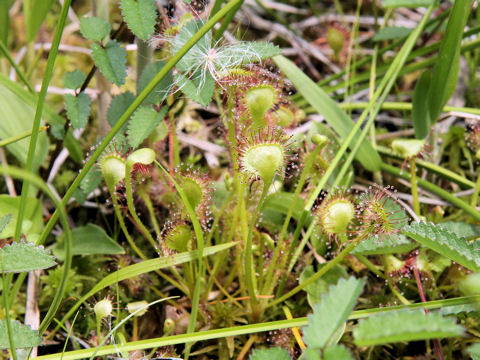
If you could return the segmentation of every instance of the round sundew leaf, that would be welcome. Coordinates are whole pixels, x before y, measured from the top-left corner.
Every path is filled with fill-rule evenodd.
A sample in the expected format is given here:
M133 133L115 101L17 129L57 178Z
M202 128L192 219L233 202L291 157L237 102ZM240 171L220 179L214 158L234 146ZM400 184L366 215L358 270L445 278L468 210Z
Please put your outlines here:
M106 183L109 189L113 188L121 181L125 178L125 162L115 157L108 157L101 162L101 169Z
M252 175L261 177L265 181L272 180L275 174L282 166L284 158L283 150L281 146L276 144L265 144L263 145L258 145L246 151L243 161L243 167Z
M350 201L346 200L339 200L329 205L325 212L323 213L322 224L325 231L329 234L342 234L346 232L350 223L354 216L355 212L354 206Z
M192 238L193 240L193 232L186 224L181 224L174 227L167 235L165 239L167 246L171 249L180 252L184 252L188 250L188 245Z
M198 182L193 179L189 178L184 178L181 184L182 189L187 197L189 202L193 209L194 209L202 202L204 193L202 187Z
M274 105L276 98L275 94L275 90L270 86L260 86L251 88L246 92L245 96L245 100L247 107L256 127L264 125L264 117L267 111Z
M400 156L404 158L412 158L418 155L423 149L425 145L425 140L409 139L397 139L392 142L391 146L394 152Z

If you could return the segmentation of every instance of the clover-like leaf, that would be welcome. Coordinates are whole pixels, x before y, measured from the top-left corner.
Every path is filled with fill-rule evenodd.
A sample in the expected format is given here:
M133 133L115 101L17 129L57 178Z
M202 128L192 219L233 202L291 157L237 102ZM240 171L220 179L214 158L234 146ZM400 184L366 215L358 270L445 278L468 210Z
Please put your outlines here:
M53 256L46 250L42 247L27 243L12 243L11 245L7 245L0 249L0 272L9 273L15 273L26 272L45 269L54 266L56 263Z
M87 124L88 118L90 114L91 104L91 99L86 93L82 92L75 96L71 94L66 94L64 98L65 100L65 106L67 113L67 115L73 126L73 127L77 129L82 128Z
M131 146L135 148L139 146L145 138L147 138L152 132L160 123L163 119L168 109L167 107L163 107L159 113L150 107L145 106L139 108L133 115L129 122L127 131L128 135L128 141Z
M448 227L442 227L442 224L437 225L430 222L416 222L404 227L402 232L421 244L471 270L476 271L480 271L480 256L477 255L480 253L480 245L476 242L470 242L464 238L458 236L454 233L449 231Z
M76 70L66 73L63 80L63 84L65 88L76 90L77 89L82 85L86 78L86 75L82 72L80 70L76 69Z
M354 308L358 297L363 290L364 280L355 279L354 277L350 277L348 280L340 279L337 285L331 286L329 292L322 297L322 301L314 306L314 313L308 316L308 324L304 329L304 340L311 348L323 348L328 342L333 333L339 328L342 323L346 321L348 316Z
M91 45L92 55L97 66L107 79L119 87L125 83L126 71L126 52L116 40L110 40L104 48L99 44L95 43Z
M455 318L448 317L443 317L438 313L430 313L426 314L423 310L417 310L413 311L393 311L377 315L373 315L365 320L361 320L353 332L354 338L354 343L359 346L370 346L398 342L404 342L440 338L453 337L462 335L464 330L462 326L456 324Z
M131 31L139 38L146 41L152 34L154 30L156 19L156 8L154 0L121 0L120 5L124 19Z
M80 19L80 29L84 37L90 40L95 41L102 41L110 32L111 28L108 22L102 19L95 17L84 17Z
M10 321L12 331L14 347L17 348L28 348L35 347L41 344L42 340L38 333L38 331L32 330L29 326L21 324L20 322L15 320ZM0 349L6 349L10 348L9 340L8 336L6 320L0 320Z

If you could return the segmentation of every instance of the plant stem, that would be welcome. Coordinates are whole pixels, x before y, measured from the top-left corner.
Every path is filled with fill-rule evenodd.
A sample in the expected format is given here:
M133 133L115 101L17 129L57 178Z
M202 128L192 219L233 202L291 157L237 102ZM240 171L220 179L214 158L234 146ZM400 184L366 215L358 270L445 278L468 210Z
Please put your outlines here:
M300 193L306 181L308 175L318 155L326 144L322 146L316 146L312 152L308 156L303 169L298 183L295 190L293 200L290 205L282 227L272 259L268 268L263 285L264 292L266 286L270 287L272 283L272 277L277 266L277 261L282 248L285 235L296 204L299 198ZM283 291L283 285L286 280L286 274L284 274L280 283L279 291ZM288 264L292 253L289 251L286 264Z
M474 191L471 198L470 203L470 204L472 207L476 207L477 206L480 189L480 174L479 174L476 181Z
M5 317L7 332L11 355L13 360L17 360L17 355L15 346L13 340L13 334L11 326L10 311L7 294L9 286L5 274L2 269L2 273L3 286L2 290L3 296L3 302L5 314ZM2 267L3 269L4 259L4 252L1 253L2 259Z
M335 258L330 261L324 266L316 273L307 279L301 284L297 286L293 289L284 295L278 298L272 302L267 305L266 308L269 308L278 304L289 298L297 293L320 278L337 264L339 264L357 245L361 241L368 235L362 234L350 242Z
M127 205L130 213L136 223L149 242L150 242L154 249L156 249L157 245L155 241L149 231L145 226L136 213L133 201L133 197L131 179L131 173L132 167L127 160L125 171L125 189L127 200Z
M255 268L253 264L253 246L252 242L253 234L253 230L259 213L263 207L264 202L273 179L268 180L264 180L263 188L261 194L260 199L250 220L250 225L248 231L248 235L245 242L245 273L247 284L247 286L250 298L253 320L256 321L258 316L256 286L256 273Z
M417 258L415 258L415 261L413 266L413 270L416 282L419 292L420 297L422 302L423 303L428 302L427 301L422 284L421 279L421 278L417 265ZM438 339L433 339L434 347L437 354L437 356L438 360L443 360L444 358L443 356L441 347ZM425 313L429 313L429 310L425 308Z
M417 177L416 170L416 163L414 158L410 159L409 158L410 172L411 192L413 199L413 209L415 213L419 216L421 215L420 212L420 207L418 191Z

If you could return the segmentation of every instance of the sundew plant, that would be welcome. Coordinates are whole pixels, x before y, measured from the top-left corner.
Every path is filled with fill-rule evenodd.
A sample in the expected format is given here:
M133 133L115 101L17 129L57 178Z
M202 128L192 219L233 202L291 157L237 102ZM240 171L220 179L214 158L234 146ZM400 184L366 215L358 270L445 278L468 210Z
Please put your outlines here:
M480 215L478 204L480 190L479 53L480 12L477 1L359 1L128 0L62 1L0 0L0 318L0 355L6 359L70 360L87 358L128 359L348 360L353 359L480 359Z

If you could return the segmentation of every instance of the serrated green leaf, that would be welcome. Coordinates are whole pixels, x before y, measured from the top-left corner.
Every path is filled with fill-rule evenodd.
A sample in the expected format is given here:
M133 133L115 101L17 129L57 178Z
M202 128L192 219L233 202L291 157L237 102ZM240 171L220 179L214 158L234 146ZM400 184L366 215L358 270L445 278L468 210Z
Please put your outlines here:
M254 350L252 356L251 354L250 360L273 360L271 359L280 360L290 360L291 358L287 350L284 349L279 347L273 347L271 348L266 349L264 348L260 349L256 349Z
M351 276L348 280L342 279L335 286L331 286L329 292L323 296L320 304L316 304L314 308L314 313L308 316L308 324L304 329L304 340L311 348L322 348L325 346L332 335L348 317L355 305L358 297L363 290L364 280L358 280Z
M439 313L443 316L454 315L456 315L464 313L469 313L478 311L478 307L472 304L466 304L462 305L457 305L453 306L443 307L439 309Z
M322 115L325 119L334 129L339 135L341 139L345 139L349 134L354 126L354 122L348 116L321 88L306 75L291 61L281 56L277 56L273 59L277 65L309 103L313 106L318 113ZM356 153L356 159L367 169L371 171L379 171L381 160L378 154L367 140L364 140ZM354 148L356 142L355 140L350 144L350 148Z
M100 45L96 43L91 45L92 55L97 66L107 79L119 87L125 83L126 71L126 52L124 48L122 48L118 42L114 40L110 40L104 48Z
M299 359L300 360L323 360L321 353L319 349L307 348L306 348Z
M160 123L163 119L169 107L164 107L158 112L151 107L143 106L138 109L133 115L129 122L127 131L128 135L128 141L130 145L135 148L139 146L150 134Z
M436 225L444 228L451 232L456 234L459 237L463 237L469 239L478 238L480 235L480 227L477 225L460 222L455 222L449 221L447 222L440 223Z
M167 96L169 92L173 85L173 75L171 71L169 71L166 76L162 79L150 93L144 101L143 104L160 104ZM162 69L166 62L161 61L157 61L148 65L144 70L141 75L138 84L138 91L139 93L145 88L152 78Z
M103 19L95 17L84 17L80 19L80 29L84 37L90 40L99 42L103 40L110 32L111 28L109 23Z
M54 266L56 263L53 256L46 250L42 247L27 243L12 243L11 245L7 245L0 249L0 272L9 273L18 273L45 269Z
M81 87L86 78L86 75L78 69L71 72L66 73L63 80L63 84L65 88L71 89L75 90Z
M385 8L389 8L406 7L411 8L422 7L426 7L430 5L434 0L382 0L382 6Z
M372 39L374 42L405 38L407 36L411 33L412 29L411 28L403 27L397 27L394 26L390 27L386 27L379 30L377 32Z
M35 347L41 344L42 340L37 331L32 329L28 326L22 324L18 321L12 319L10 323L12 328L13 341L15 348L28 348ZM6 320L0 320L0 349L9 349L10 347L8 335L7 330L7 325Z
M412 114L415 133L416 139L425 139L428 134L430 130L431 124L431 120L429 112L428 101L428 93L430 85L431 79L431 74L429 70L425 70L419 78L416 84L412 100Z
M7 214L7 215L0 217L0 233L2 232L11 220L12 218L12 214Z
M129 91L124 92L124 93L114 96L111 101L107 114L107 119L112 128L117 122L130 105L132 104L135 99L135 95ZM126 125L123 126L126 127Z
M455 234L442 227L429 222L418 222L405 226L402 232L421 244L471 270L476 271L480 271L480 258L478 255L480 252L480 245L476 242L468 242L465 238L459 237Z
M463 327L456 324L455 319L442 317L439 313L430 313L426 314L423 310L417 310L413 311L393 311L386 313L372 316L364 320L360 321L358 326L353 330L354 342L357 346L370 346L398 342L403 342L450 337L461 336L463 333Z
M205 107L210 103L213 96L214 91L215 87L215 82L211 75L208 72L204 74L205 78L195 77L191 80L187 78L187 77L180 73L176 74L175 79L177 85L185 95L194 101Z
M139 38L145 41L153 34L156 21L156 16L157 12L154 0L121 0L120 5L124 19L131 31Z
M331 346L325 349L324 354L324 360L355 360L350 352L345 346L341 345L334 345L336 346Z
M418 244L409 240L402 234L389 234L379 237L371 236L364 240L358 245L355 248L351 253L353 254L368 255L390 254L399 253L406 253L418 247Z
M67 94L64 96L65 102L65 107L67 112L67 116L71 122L73 127L77 129L82 128L86 125L90 114L91 104L91 99L86 93L82 92L76 96L71 94Z
M473 360L475 360L480 359L480 343L477 343L471 346L466 349L466 353L470 355Z
M328 293L330 286L337 284L340 279L348 277L348 274L344 268L339 265L337 265L325 273L322 277L306 287L304 290L307 292L307 299L310 306L314 308L315 304L320 303L324 294ZM305 280L314 275L314 271L313 266L307 266L301 274L299 281L300 286ZM324 265L325 264L320 264L319 271Z

